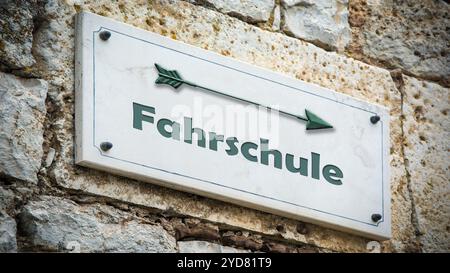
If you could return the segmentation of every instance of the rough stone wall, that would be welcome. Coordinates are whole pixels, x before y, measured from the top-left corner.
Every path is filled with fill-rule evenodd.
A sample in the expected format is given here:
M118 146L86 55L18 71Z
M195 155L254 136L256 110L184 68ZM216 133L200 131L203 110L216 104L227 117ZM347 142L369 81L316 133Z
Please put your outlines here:
M273 252L366 252L368 239L202 197L128 179L74 165L74 15L80 11L89 11L303 80L388 107L391 113L391 149L392 239L381 243L381 252L450 252L449 155L449 35L449 5L446 1L340 0L188 0L123 1L41 0L1 0L0 8L0 252L26 251L139 252L193 252L197 251L228 252L262 251Z

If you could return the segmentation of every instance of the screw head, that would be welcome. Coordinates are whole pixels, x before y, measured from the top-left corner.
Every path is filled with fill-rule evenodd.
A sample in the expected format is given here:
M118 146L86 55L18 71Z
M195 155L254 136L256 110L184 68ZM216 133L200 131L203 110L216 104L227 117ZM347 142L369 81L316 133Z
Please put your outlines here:
M106 151L110 150L113 146L113 144L109 142L102 142L100 145L101 150L106 152Z
M375 116L371 116L370 119L370 120L372 124L376 124L379 120L380 122L380 116L376 115Z
M111 37L111 33L108 31L102 31L99 33L99 37L104 41L106 41Z
M383 217L379 214L373 214L372 213L371 218L373 222L377 222L381 220L382 218Z

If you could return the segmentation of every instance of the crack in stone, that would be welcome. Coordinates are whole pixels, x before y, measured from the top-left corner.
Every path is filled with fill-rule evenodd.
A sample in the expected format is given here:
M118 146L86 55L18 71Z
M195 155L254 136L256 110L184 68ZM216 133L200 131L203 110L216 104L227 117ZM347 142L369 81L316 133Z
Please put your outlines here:
M401 69L397 69L390 72L391 77L394 82L396 88L400 93L401 105L401 113L400 120L402 144L401 145L400 152L403 162L406 175L406 181L407 189L410 201L411 209L410 220L413 227L416 244L420 246L421 250L420 238L423 234L420 229L416 208L416 206L413 194L413 190L411 186L411 177L409 169L409 161L405 155L405 145L404 141L406 137L405 133L404 122L405 117L404 116L405 92L404 87L403 74Z

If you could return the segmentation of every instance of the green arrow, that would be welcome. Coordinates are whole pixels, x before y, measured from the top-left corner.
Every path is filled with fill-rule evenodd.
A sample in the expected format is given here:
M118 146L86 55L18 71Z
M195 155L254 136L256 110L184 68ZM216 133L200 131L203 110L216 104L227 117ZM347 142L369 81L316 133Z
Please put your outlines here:
M188 85L192 87L202 89L219 95L224 96L247 103L252 104L258 106L264 107L271 110L272 108L261 104L237 97L224 93L211 89L201 86L183 79L176 70L168 70L159 65L155 63L155 66L158 72L158 77L155 82L157 84L164 84L169 85L175 89L177 89L184 84ZM288 116L302 120L307 122L306 127L307 130L312 130L321 129L332 128L334 127L316 115L306 109L305 110L306 117L300 115L292 114L282 110L274 109L283 114Z

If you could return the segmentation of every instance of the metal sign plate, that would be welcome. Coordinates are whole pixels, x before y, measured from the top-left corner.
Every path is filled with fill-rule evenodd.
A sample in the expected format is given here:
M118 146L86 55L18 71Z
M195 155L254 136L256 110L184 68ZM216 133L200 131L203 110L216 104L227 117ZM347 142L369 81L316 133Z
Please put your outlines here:
M389 112L382 107L364 102L319 86L294 79L93 14L80 12L77 17L76 54L76 163L82 165L157 184L214 198L233 203L378 239L390 238L389 135Z

